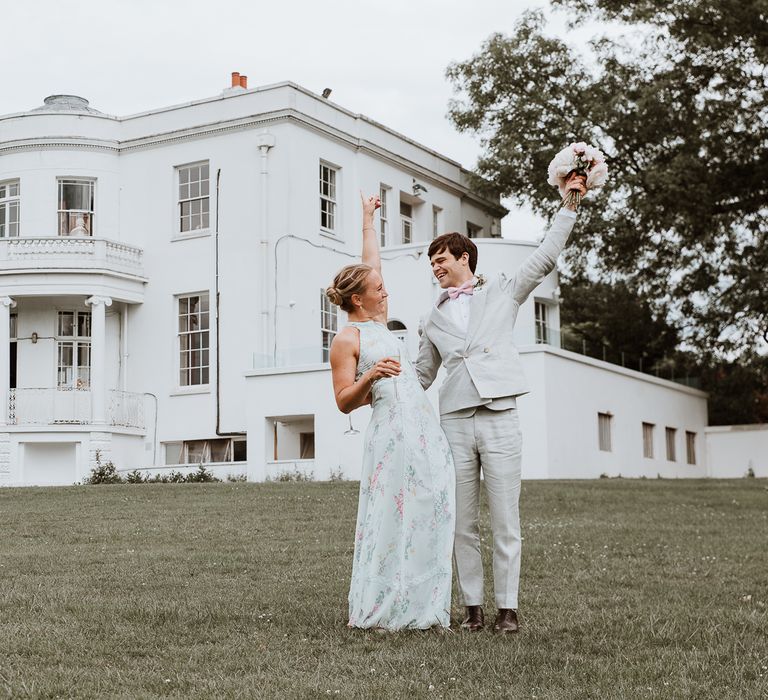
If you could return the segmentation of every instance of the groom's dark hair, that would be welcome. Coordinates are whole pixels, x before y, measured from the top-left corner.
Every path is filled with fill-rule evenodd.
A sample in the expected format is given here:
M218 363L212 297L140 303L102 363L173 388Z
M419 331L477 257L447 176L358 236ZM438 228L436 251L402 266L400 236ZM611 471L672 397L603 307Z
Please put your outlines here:
M463 234L456 232L450 232L437 237L431 243L428 249L428 256L430 259L435 255L442 252L447 249L457 260L466 252L469 256L468 263L471 272L474 274L477 264L478 253L477 248L473 241Z

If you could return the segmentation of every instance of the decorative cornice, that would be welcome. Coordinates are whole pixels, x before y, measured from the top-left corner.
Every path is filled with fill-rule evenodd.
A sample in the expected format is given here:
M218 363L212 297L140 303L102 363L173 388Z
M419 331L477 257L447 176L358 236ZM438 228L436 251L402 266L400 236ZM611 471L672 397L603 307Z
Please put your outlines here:
M55 137L45 137L30 139L21 139L13 141L0 142L0 154L37 150L70 150L74 149L106 152L119 154L120 148L118 141L111 141L92 139L73 138L68 140L67 137L57 136Z

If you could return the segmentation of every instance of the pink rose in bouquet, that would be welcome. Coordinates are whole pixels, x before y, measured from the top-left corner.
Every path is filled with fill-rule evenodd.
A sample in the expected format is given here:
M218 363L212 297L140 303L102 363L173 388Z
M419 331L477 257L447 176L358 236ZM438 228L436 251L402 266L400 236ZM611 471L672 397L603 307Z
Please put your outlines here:
M604 156L600 150L584 142L572 143L555 156L548 167L548 184L558 187L560 193L564 198L563 205L574 204L578 206L582 198L579 192L567 191L566 183L572 172L586 177L586 186L587 190L597 189L603 186L607 179L608 171Z

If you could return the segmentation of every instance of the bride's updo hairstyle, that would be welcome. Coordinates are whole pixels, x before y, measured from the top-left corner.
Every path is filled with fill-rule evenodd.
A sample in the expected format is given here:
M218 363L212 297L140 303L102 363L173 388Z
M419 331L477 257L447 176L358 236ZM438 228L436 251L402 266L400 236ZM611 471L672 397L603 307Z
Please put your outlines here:
M332 285L326 289L326 295L331 302L347 312L352 312L354 308L351 302L351 297L355 294L362 295L365 291L368 276L373 269L371 266L364 264L355 264L346 266L340 270L334 279Z

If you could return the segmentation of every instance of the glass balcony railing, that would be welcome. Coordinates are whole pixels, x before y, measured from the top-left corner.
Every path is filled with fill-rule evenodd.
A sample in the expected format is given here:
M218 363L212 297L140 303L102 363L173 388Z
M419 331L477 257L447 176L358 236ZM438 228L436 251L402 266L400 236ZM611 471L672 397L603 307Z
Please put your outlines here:
M321 364L329 362L329 355L328 350L323 350L321 347L317 346L293 348L278 351L272 354L267 355L259 353L252 353L252 369L273 369L308 366Z
M617 350L608 343L594 342L564 330L547 327L538 326L535 330L536 343L549 345L643 373L665 379L694 388L700 388L700 379L689 375L688 369L670 358L650 360L647 355L640 352L630 352Z
M630 353L617 350L607 343L594 343L559 328L538 326L515 328L514 341L518 347L541 344L566 350L596 359L695 388L700 388L699 378L689 376L687 370L670 359L657 360L652 362L641 353ZM317 345L281 350L269 355L252 353L252 369L263 370L302 367L329 363L328 352Z

